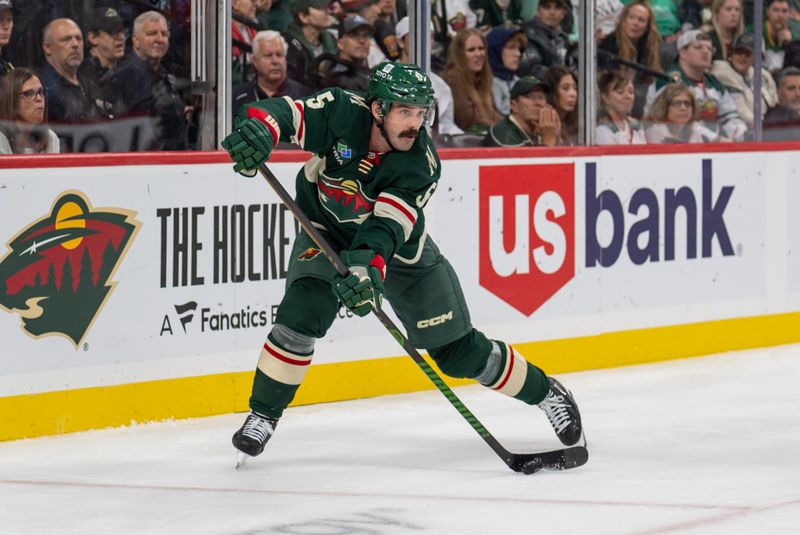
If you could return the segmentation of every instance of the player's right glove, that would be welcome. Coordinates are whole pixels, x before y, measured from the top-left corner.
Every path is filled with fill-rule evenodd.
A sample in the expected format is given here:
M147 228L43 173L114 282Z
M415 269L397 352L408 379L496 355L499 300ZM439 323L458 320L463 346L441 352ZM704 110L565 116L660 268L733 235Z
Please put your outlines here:
M373 308L380 310L382 304L384 288L383 281L385 274L385 261L381 256L370 250L347 250L341 252L341 259L350 268L350 275L346 277L338 276L333 285L334 291L345 306L359 316L366 316Z
M238 126L222 141L222 146L229 154L235 163L232 170L248 177L256 176L258 166L267 160L274 146L274 139L267 127L259 119L250 117L244 120L237 119Z

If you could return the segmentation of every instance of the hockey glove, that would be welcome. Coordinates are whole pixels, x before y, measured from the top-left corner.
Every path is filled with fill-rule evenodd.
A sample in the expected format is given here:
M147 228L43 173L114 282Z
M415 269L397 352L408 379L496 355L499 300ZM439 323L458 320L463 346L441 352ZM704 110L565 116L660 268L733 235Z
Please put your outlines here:
M274 138L266 126L259 120L255 118L249 118L239 122L238 127L222 141L223 148L228 152L235 163L233 169L244 176L253 177L257 172L257 167L267 160L274 146Z
M346 307L357 315L362 317L370 313L373 308L380 310L383 297L383 280L385 276L385 261L381 256L370 250L353 250L341 252L341 259L349 267L351 274L346 277L338 276L333 285L333 289L341 301Z

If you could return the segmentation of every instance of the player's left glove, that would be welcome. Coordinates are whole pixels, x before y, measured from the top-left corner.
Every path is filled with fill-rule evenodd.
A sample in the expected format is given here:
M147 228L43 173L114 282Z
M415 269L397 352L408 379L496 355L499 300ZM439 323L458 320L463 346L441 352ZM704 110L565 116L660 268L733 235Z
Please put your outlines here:
M383 283L386 266L383 258L371 250L346 250L341 253L341 258L350 270L350 275L346 277L338 276L333 285L334 291L345 306L359 316L366 316L373 308L380 310L382 304L384 288Z

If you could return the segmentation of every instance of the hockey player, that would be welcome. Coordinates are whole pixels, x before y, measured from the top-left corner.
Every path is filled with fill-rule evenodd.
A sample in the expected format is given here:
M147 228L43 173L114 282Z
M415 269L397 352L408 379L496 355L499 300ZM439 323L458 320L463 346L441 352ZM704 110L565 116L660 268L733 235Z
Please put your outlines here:
M455 272L426 231L423 209L435 190L441 171L440 161L424 126L434 104L434 93L428 76L414 64L379 63L370 78L366 95L329 87L304 101L287 97L263 100L243 106L238 115L234 131L221 142L235 163L233 170L252 177L279 141L292 141L313 154L296 176L296 202L350 267L351 275L342 278L304 231L295 240L288 269L285 293L259 359L249 402L251 411L231 441L237 450L252 457L260 454L305 376L314 353L315 340L324 336L336 317L340 302L360 317L369 314L373 307L380 307L385 293L414 347L425 348L443 372L452 377L471 378L488 387L543 409L563 444L575 445L582 436L579 410L569 391L503 342L491 340L471 325L469 313ZM423 329L418 327L420 320L452 312L452 319Z

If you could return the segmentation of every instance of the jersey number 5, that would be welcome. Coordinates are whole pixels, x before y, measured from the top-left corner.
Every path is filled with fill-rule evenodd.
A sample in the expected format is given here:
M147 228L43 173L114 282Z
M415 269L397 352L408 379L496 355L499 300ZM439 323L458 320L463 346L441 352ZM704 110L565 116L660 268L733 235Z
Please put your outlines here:
M320 109L324 107L327 102L331 102L335 99L331 91L327 91L320 94L315 97L307 99L304 104L311 109Z

